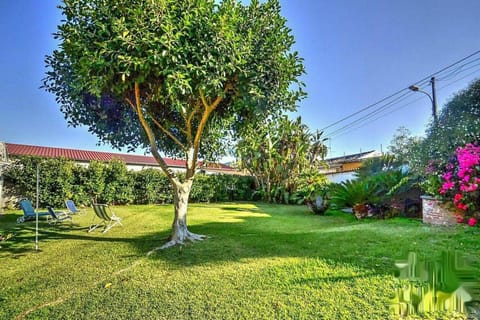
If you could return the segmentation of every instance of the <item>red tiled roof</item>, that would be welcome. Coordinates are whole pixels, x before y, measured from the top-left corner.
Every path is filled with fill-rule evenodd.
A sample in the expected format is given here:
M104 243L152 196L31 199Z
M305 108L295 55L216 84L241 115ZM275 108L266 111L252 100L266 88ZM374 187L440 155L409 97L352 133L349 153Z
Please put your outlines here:
M158 164L153 156L147 156L127 154L93 151L61 148L17 144L9 143L5 143L8 155L19 156L59 157L63 157L72 160L85 162L89 162L94 160L101 161L108 161L114 159L119 159L130 165L143 165L158 166ZM185 168L186 166L185 160L179 159L163 158L168 166L171 167ZM223 164L215 164L213 169L216 169L220 171L233 171L233 168ZM210 164L206 167L210 169Z

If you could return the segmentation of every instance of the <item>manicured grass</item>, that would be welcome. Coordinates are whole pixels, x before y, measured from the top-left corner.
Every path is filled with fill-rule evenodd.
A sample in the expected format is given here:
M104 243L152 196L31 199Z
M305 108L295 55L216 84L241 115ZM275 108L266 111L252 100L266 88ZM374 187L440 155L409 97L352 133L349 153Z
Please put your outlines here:
M73 224L52 226L40 222L40 252L34 252L34 222L15 225L19 212L9 212L0 219L0 234L15 233L15 237L0 243L0 319L276 319L397 319L389 312L389 302L397 285L395 261L406 259L409 252L416 252L419 257L438 258L444 250L458 250L470 258L470 264L478 274L480 270L480 233L478 228L448 228L427 226L417 221L403 219L355 221L348 213L332 212L324 217L311 215L305 207L239 203L190 205L189 224L191 231L209 236L208 240L145 255L152 249L164 243L172 221L172 206L136 206L114 207L115 213L123 218L124 227L115 227L105 234L85 232L93 217L91 209L86 216L75 216ZM445 319L451 319L454 315L445 315Z

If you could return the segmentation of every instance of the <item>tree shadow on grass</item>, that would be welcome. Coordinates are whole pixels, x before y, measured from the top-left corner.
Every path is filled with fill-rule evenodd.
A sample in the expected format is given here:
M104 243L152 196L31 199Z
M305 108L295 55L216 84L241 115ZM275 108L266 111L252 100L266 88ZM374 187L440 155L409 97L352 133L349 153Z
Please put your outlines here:
M158 251L151 258L166 260L179 266L191 266L229 262L241 262L249 259L264 258L306 258L319 259L346 263L368 268L383 269L388 266L388 272L395 271L394 262L398 255L393 256L391 251L378 248L387 237L379 236L373 231L364 230L355 232L358 242L347 230L324 235L322 231L316 232L259 231L254 228L248 228L249 223L258 224L258 218L247 218L248 222L226 223L210 223L191 228L192 232L209 235L210 236L206 241ZM406 256L411 249L407 246L404 250L405 254L399 257ZM377 239L370 241L366 241L370 238Z
M284 226L277 222L272 223L272 219L268 215L275 214L260 208L250 212L254 214L246 216L241 214L229 216L234 222L215 222L193 225L189 228L192 232L206 235L210 237L205 241L158 251L150 258L168 261L180 267L229 262L241 262L249 259L264 258L310 258L350 264L379 271L382 274L395 272L396 268L394 264L396 260L405 258L411 250L415 250L414 240L404 236L400 233L396 234L392 232L378 232L378 228L386 227L375 222L362 223L353 220L347 215L340 219L336 216L319 216L307 215L302 210L291 213L301 225ZM259 212L263 215L254 215Z
M228 206L220 206L230 221L224 221L220 216L218 221L203 223L192 223L189 228L191 232L207 235L208 238L204 241L157 251L148 259L166 261L179 268L230 262L242 262L252 259L298 258L319 259L333 263L349 264L373 270L379 274L391 274L396 270L394 262L407 256L409 251L419 250L414 241L421 241L415 237L422 234L422 227L414 225L398 225L377 221L365 223L351 220L351 216L319 216L307 215L306 210L270 205L247 208L232 208ZM67 224L44 227L40 231L39 238L40 242L45 242L58 240L91 241L93 246L97 242L125 243L132 247L132 256L144 256L151 250L164 244L170 233L169 228L156 231L148 230L142 234L125 236L124 232L115 232L117 227L104 234L99 232L87 233L88 227ZM32 234L35 230L33 225L17 229L14 241L0 249L0 256L18 257L34 251ZM446 243L439 243L437 247L431 246L422 254L434 254ZM401 232L410 228L418 229L410 236L406 236ZM135 219L131 223L142 224L142 219ZM428 237L428 232L424 232L424 236Z

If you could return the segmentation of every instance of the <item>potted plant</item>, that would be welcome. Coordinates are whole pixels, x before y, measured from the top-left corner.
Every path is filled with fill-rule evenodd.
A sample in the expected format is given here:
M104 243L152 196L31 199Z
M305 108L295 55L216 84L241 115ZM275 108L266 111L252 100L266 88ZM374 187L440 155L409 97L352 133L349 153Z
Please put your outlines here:
M423 190L425 194L421 196L422 202L422 219L424 223L439 225L454 225L456 222L455 218L448 207L444 203L443 199L439 191L440 191L442 184L443 165L440 165L440 162L431 160L426 168L426 176L420 184L421 189Z
M319 215L323 215L329 207L329 187L328 182L324 175L317 172L308 172L299 176L298 182L298 186L293 198L298 204L306 204L313 213Z

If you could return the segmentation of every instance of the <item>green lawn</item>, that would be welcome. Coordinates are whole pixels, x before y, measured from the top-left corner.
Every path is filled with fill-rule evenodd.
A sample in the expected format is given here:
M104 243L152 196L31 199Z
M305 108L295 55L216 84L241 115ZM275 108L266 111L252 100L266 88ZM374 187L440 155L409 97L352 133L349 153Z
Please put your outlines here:
M417 221L401 219L356 221L348 214L333 212L326 216L312 216L305 207L258 204L191 204L188 221L192 232L209 235L208 240L146 255L151 249L164 243L172 221L172 206L136 206L114 207L115 213L123 218L124 227L115 227L105 234L85 232L93 217L91 209L86 216L75 216L73 225L50 226L40 222L40 252L34 252L34 223L14 224L19 212L7 212L0 220L0 234L15 233L15 237L0 243L0 319L397 319L389 310L389 302L397 285L395 261L406 260L409 252L416 252L420 258L436 258L447 249L460 251L470 258L469 263L478 274L480 270L480 228L454 228L432 227ZM443 319L452 319L454 315L448 314Z

